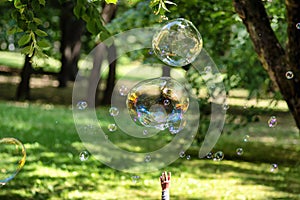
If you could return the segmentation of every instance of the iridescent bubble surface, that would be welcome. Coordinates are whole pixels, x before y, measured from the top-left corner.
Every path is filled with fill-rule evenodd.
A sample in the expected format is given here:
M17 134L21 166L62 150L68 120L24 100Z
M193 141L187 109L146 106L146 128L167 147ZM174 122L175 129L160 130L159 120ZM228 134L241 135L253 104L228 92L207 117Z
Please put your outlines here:
M108 126L108 130L111 132L113 132L117 130L117 125L112 123L113 124L109 124Z
M122 96L126 96L128 94L129 90L127 86L123 85L122 84L119 88L119 94Z
M213 160L215 161L219 161L223 160L224 156L224 153L221 151L216 152L213 156Z
M135 175L131 177L133 183L137 183L140 178L140 176L136 175Z
M179 154L180 158L186 157L185 156L185 152L183 151L182 150Z
M275 164L271 164L270 171L274 173L278 171L278 165L274 163Z
M201 51L203 45L202 38L199 32L196 28L191 22L183 18L179 18L174 20L169 21L163 26L161 30L154 35L152 42L152 47L155 53L160 60L165 63L171 66L175 66L180 67L189 64L194 61Z
M293 72L291 71L287 71L285 75L287 79L292 79L294 76Z
M2 138L0 141L0 185L4 185L15 177L23 167L25 163L26 157L26 151L24 145L18 140L14 138Z
M86 109L88 107L88 103L85 101L79 101L76 106L78 108L76 109L82 110Z
M151 156L150 155L146 155L144 159L145 162L150 162L151 160Z
M300 29L300 23L297 23L296 26L297 29Z
M206 156L207 159L212 159L213 157L213 152L209 152Z
M243 139L244 142L248 142L250 137L249 135L245 135Z
M236 151L237 155L241 156L244 152L243 149L244 148L237 148Z
M270 128L274 128L277 124L277 120L276 116L271 116L269 120L268 121L268 125Z
M169 77L161 77L159 78L151 79L143 81L134 86L130 91L127 97L127 101L126 102L129 113L132 119L141 125L147 127L157 128L155 129L163 130L168 128L171 133L175 134L181 131L185 127L186 123L184 118L184 114L187 110L189 105L189 98L188 93L184 86L176 80Z
M111 107L109 110L110 115L112 116L116 116L120 113L119 112L118 108L114 107Z
M85 150L81 152L80 151L79 157L80 161L84 161L88 160L89 156L89 152Z

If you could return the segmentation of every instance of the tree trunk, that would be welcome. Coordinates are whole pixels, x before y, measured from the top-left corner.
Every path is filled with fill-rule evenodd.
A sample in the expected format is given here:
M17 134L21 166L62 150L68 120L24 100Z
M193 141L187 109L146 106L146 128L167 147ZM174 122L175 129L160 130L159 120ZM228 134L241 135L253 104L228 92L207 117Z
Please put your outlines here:
M107 47L108 56L109 68L109 72L108 77L106 81L106 87L101 103L103 105L108 105L111 103L111 99L113 91L115 85L116 77L116 60L117 52L116 47L113 43L110 47Z
M110 47L106 47L102 42L99 46L98 44L96 51L95 49L95 57L91 74L89 78L89 86L88 90L87 99L88 102L90 107L94 107L97 103L93 104L92 102L97 102L97 90L99 83L100 81L101 83L100 77L101 65L104 59L104 55L106 51L107 52L107 56L110 64L109 65L109 73L108 77L106 81L106 87L103 96L101 100L101 104L105 105L110 103L110 101L115 83L116 77L116 48L114 44ZM101 15L105 23L108 23L114 18L116 11L117 6L114 4L104 4L104 7Z
M81 37L83 33L84 28L84 23L80 20L76 19L73 13L73 5L71 2L63 3L60 19L61 39L61 46L60 50L61 54L61 70L58 77L59 83L59 87L66 87L67 81L71 80L75 80L78 70L77 64L80 56L81 42Z
M294 118L297 126L300 130L300 54L300 31L296 29L296 25L300 20L300 0L286 0L288 27L288 37L286 49L284 50L276 37L274 32L271 27L269 19L264 6L261 0L233 0L234 6L236 11L239 15L247 29L247 30L254 45L254 48L263 66L267 71L272 81L278 87ZM293 79L287 79L285 75L287 71L292 71L294 75Z
M23 68L21 72L21 80L18 86L16 95L16 99L19 100L29 100L30 98L30 77L32 73L33 69L32 67L31 58L30 57L26 55L24 64Z

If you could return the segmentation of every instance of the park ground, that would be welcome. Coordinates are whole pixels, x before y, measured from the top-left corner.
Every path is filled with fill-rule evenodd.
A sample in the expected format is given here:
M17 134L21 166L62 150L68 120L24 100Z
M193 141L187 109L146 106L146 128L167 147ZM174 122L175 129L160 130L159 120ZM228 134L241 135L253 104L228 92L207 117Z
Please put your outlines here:
M231 92L230 106L226 117L242 115L248 112L257 112L257 120L232 131L231 127L237 122L228 120L220 138L212 151L224 151L224 160L218 161L198 158L199 145L195 142L186 153L192 159L180 158L170 165L158 171L149 173L133 174L117 171L108 167L100 162L91 155L86 161L80 161L78 154L85 149L76 131L73 119L71 106L72 90L72 82L67 88L61 89L56 88L58 82L50 76L34 76L31 82L31 101L20 102L14 100L15 93L19 77L15 75L0 75L0 137L13 137L22 141L25 146L27 154L27 159L23 168L17 176L0 189L0 200L8 200L83 199L89 200L110 199L138 200L143 199L160 199L160 192L159 176L163 170L172 171L171 199L187 200L236 199L251 199L255 200L272 199L300 199L300 144L299 131L296 126L284 103L280 102L271 109L264 110L267 101L246 101L240 91ZM126 146L126 140L118 136L120 132L116 131L112 137L115 143L135 152L134 146ZM273 128L268 127L267 120L273 115L277 116L278 124ZM98 107L97 112L108 113L108 107ZM236 148L242 148L244 152L240 157L236 152ZM279 169L272 172L271 168L272 164L277 164ZM104 123L109 124L109 119L103 118ZM243 141L248 134L248 142ZM249 105L257 106L255 109ZM246 108L244 102L248 102Z

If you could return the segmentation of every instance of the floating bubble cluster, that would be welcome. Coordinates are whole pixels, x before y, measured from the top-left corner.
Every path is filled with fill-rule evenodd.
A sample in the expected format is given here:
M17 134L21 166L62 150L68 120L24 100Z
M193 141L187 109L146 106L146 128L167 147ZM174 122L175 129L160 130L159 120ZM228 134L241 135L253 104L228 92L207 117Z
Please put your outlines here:
M287 71L285 75L287 79L292 79L294 76L293 72L291 71Z
M26 157L26 151L24 145L18 140L14 138L2 138L0 141L0 185L4 185L15 177L23 167L25 163Z
M81 152L80 151L79 157L80 161L84 161L88 160L89 156L89 152L85 150Z
M268 125L270 128L274 128L277 124L277 118L275 116L271 116L269 120L268 121Z
M154 35L152 42L152 47L155 53L160 60L165 63L171 66L175 66L179 67L184 66L193 62L198 55L202 49L203 44L201 35L196 28L191 22L183 18L179 18L174 20L169 21L166 25L164 25L160 31Z
M175 134L181 131L185 127L186 123L184 118L184 114L187 110L189 105L189 100L188 93L183 85L175 80L169 77L161 77L159 78L151 79L143 81L134 86L130 91L128 95L126 104L131 117L135 121L146 127L150 127L158 129L163 130L168 128L171 133Z

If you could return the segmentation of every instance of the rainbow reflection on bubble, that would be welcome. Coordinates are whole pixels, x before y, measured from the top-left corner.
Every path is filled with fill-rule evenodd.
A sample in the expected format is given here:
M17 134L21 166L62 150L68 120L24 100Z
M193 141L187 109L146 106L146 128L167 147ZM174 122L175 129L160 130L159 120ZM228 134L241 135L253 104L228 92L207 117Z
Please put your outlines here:
M23 167L25 163L26 157L26 151L24 145L18 140L14 138L3 138L1 139L0 140L0 155L1 159L0 164L0 185L4 185L15 177Z
M127 97L126 104L131 117L134 121L146 127L152 127L161 130L167 129L173 134L180 132L184 127L186 123L184 116L184 114L187 110L189 105L189 100L188 93L184 86L176 80L169 77L162 77L141 81L131 89Z

